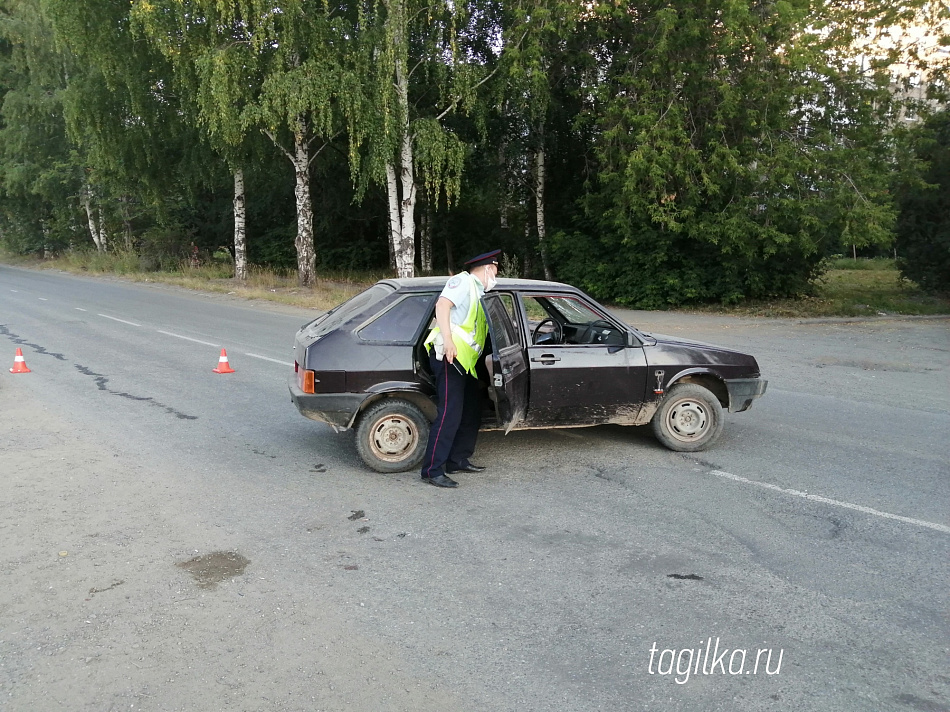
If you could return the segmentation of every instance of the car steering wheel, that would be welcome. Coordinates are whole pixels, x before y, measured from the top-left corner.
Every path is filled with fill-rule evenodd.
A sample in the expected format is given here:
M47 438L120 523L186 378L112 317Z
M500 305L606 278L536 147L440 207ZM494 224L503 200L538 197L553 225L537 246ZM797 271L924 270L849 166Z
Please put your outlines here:
M611 324L604 320L595 320L588 325L583 334L578 340L579 343L586 344L592 344L597 343L595 335L597 329L606 329L613 330L616 328Z
M541 321L535 328L532 337L532 343L537 345L539 336L541 336L540 331L543 326L550 323L554 326L554 330L555 344L560 344L563 340L563 329L561 323L550 317Z

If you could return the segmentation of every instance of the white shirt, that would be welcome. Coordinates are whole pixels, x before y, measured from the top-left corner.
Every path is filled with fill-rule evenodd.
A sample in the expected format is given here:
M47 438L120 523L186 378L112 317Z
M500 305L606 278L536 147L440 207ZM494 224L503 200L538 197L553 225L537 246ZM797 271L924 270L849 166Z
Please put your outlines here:
M484 295L484 288L480 280L465 271L450 277L439 297L445 297L455 305L450 312L451 324L462 325L468 315L471 304L471 283L474 282L478 300Z
M474 282L477 298L481 299L484 294L484 288L480 280L466 272L461 272L449 278L440 295L452 302L453 306L450 312L450 321L452 325L462 325L467 317L471 304L471 283ZM438 361L442 359L444 351L443 337L440 331L433 344Z

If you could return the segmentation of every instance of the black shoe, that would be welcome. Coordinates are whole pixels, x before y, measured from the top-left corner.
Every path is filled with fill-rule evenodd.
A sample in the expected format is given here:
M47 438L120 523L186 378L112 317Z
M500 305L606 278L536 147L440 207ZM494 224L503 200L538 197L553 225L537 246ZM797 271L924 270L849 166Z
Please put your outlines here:
M453 467L446 465L446 471L450 474L461 472L480 473L487 468L483 466L478 466L468 462L467 462L457 467Z
M445 475L440 475L433 477L422 477L423 481L435 486L449 488L453 488L458 486L458 482L457 482Z

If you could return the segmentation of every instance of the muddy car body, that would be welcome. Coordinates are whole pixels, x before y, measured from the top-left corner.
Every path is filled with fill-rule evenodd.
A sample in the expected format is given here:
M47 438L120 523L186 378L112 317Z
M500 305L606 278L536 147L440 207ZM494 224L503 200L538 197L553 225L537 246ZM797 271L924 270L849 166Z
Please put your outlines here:
M743 412L767 389L756 361L751 355L720 347L646 333L629 326L583 292L563 283L503 278L482 300L489 324L489 335L478 377L486 394L482 429L504 429L578 427L605 424L650 425L663 445L678 451L696 451L708 447L720 436L724 411ZM415 468L423 455L429 424L436 415L435 391L423 342L433 321L435 303L445 283L445 277L384 280L299 329L294 344L295 368L289 383L292 401L303 415L339 429L356 428L359 454L370 467L387 473Z

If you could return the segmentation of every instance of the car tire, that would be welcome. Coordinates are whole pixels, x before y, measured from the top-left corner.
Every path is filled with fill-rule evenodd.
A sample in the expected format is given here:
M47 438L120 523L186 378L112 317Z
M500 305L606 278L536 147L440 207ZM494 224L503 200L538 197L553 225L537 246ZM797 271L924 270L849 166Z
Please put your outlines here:
M419 466L425 453L430 424L420 408L408 401L396 398L389 398L373 404L360 416L356 431L357 450L362 460L372 469L384 473L393 473L411 470Z
M667 393L653 417L651 423L656 437L665 447L678 452L694 452L704 450L715 442L720 436L723 426L723 412L721 404L714 394L702 386L692 383L684 383L672 387Z

